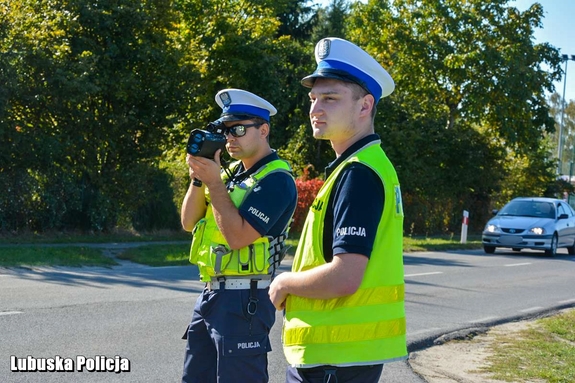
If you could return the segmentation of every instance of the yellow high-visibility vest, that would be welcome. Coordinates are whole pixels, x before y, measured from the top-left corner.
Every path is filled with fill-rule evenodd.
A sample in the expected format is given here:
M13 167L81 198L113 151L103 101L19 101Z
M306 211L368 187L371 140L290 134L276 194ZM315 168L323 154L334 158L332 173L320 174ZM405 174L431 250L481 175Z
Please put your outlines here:
M403 212L400 187L395 170L376 140L371 142L353 154L333 171L320 190L307 216L292 267L292 272L300 272L325 264L323 252L323 231L326 208L336 179L345 166L353 162L359 162L368 166L378 174L384 184L385 202L373 248L363 279L357 291L349 296L324 300L287 295L282 341L287 360L293 367L311 367L319 365L349 366L378 364L407 358L404 299L403 248Z
M189 262L198 265L201 280L206 282L220 276L230 276L237 277L258 275L267 276L274 270L270 270L270 237L266 236L260 237L250 245L236 250L230 250L227 242L217 226L213 213L212 204L208 203L205 216L197 222L193 230L193 236ZM293 178L289 164L283 160L277 159L267 163L239 184L234 185L233 190L229 192L230 197L235 206L239 207L261 179L274 172L285 172ZM206 187L206 201L210 201L208 189ZM227 182L227 176L222 172L222 181Z

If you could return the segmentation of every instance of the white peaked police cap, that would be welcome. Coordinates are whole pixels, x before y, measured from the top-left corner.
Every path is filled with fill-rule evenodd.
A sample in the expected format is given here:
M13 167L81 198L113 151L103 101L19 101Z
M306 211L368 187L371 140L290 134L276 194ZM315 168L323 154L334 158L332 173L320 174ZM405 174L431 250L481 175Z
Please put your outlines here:
M377 61L361 48L354 44L346 40L332 37L321 39L316 45L315 50L315 58L318 65L314 73L306 77L301 80L302 85L309 88L313 86L315 79L320 78L329 78L356 83L363 87L368 92L373 95L376 101L391 94L395 87L394 81L389 74Z
M273 105L264 99L248 91L237 89L225 89L218 92L215 97L217 104L222 108L221 121L233 121L244 120L256 117L261 118L269 122L271 116L275 115L277 111Z

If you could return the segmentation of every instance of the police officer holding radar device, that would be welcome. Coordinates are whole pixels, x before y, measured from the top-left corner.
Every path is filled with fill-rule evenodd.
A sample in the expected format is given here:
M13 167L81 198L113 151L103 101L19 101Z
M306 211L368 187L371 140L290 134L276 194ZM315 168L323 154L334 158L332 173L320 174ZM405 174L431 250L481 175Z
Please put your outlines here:
M394 91L394 82L385 69L365 51L348 41L337 38L324 38L315 47L316 71L302 80L302 85L309 88L310 106L309 115L314 138L329 140L337 157L326 169L326 179L309 210L294 258L292 272L282 273L275 278L269 289L272 301L278 310L286 309L282 337L284 352L289 364L286 381L290 383L303 382L378 383L384 363L407 358L402 247L403 239L403 215L400 185L393 166L382 149L380 137L374 133L374 121L377 102Z
M268 382L267 353L271 351L269 333L275 319L275 309L268 296L268 287L285 253L284 243L297 202L297 191L290 167L269 145L270 119L277 111L269 102L254 94L240 89L225 89L216 94L216 102L222 109L221 117L203 130L191 131L186 158L192 180L182 205L181 218L183 228L193 233L190 262L198 266L201 281L205 282L205 287L197 299L190 323L184 337L187 341L182 381L199 383ZM228 171L221 171L220 154L224 146L231 157L237 161L230 164Z

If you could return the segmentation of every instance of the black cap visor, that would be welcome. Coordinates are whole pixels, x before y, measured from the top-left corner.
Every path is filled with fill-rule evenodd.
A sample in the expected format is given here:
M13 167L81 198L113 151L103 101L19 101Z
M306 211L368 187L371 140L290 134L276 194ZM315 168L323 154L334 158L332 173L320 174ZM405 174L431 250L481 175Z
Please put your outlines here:
M255 118L261 119L263 117L247 114L229 114L225 113L227 114L222 114L218 121L226 122L227 121L236 121L251 120Z
M305 77L301 80L301 84L305 87L312 88L314 83L316 79L321 78L325 78L334 79L346 82L354 83L359 85L363 88L370 93L367 87L364 82L344 71L332 69L321 69L316 71L310 75Z

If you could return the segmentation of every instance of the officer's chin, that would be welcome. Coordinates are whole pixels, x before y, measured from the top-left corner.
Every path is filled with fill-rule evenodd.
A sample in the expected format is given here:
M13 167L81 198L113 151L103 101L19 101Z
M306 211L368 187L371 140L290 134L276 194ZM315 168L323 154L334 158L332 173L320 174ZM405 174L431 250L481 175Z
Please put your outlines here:
M241 160L241 157L239 149L231 149L231 151L228 147L227 151L231 158L235 160Z

